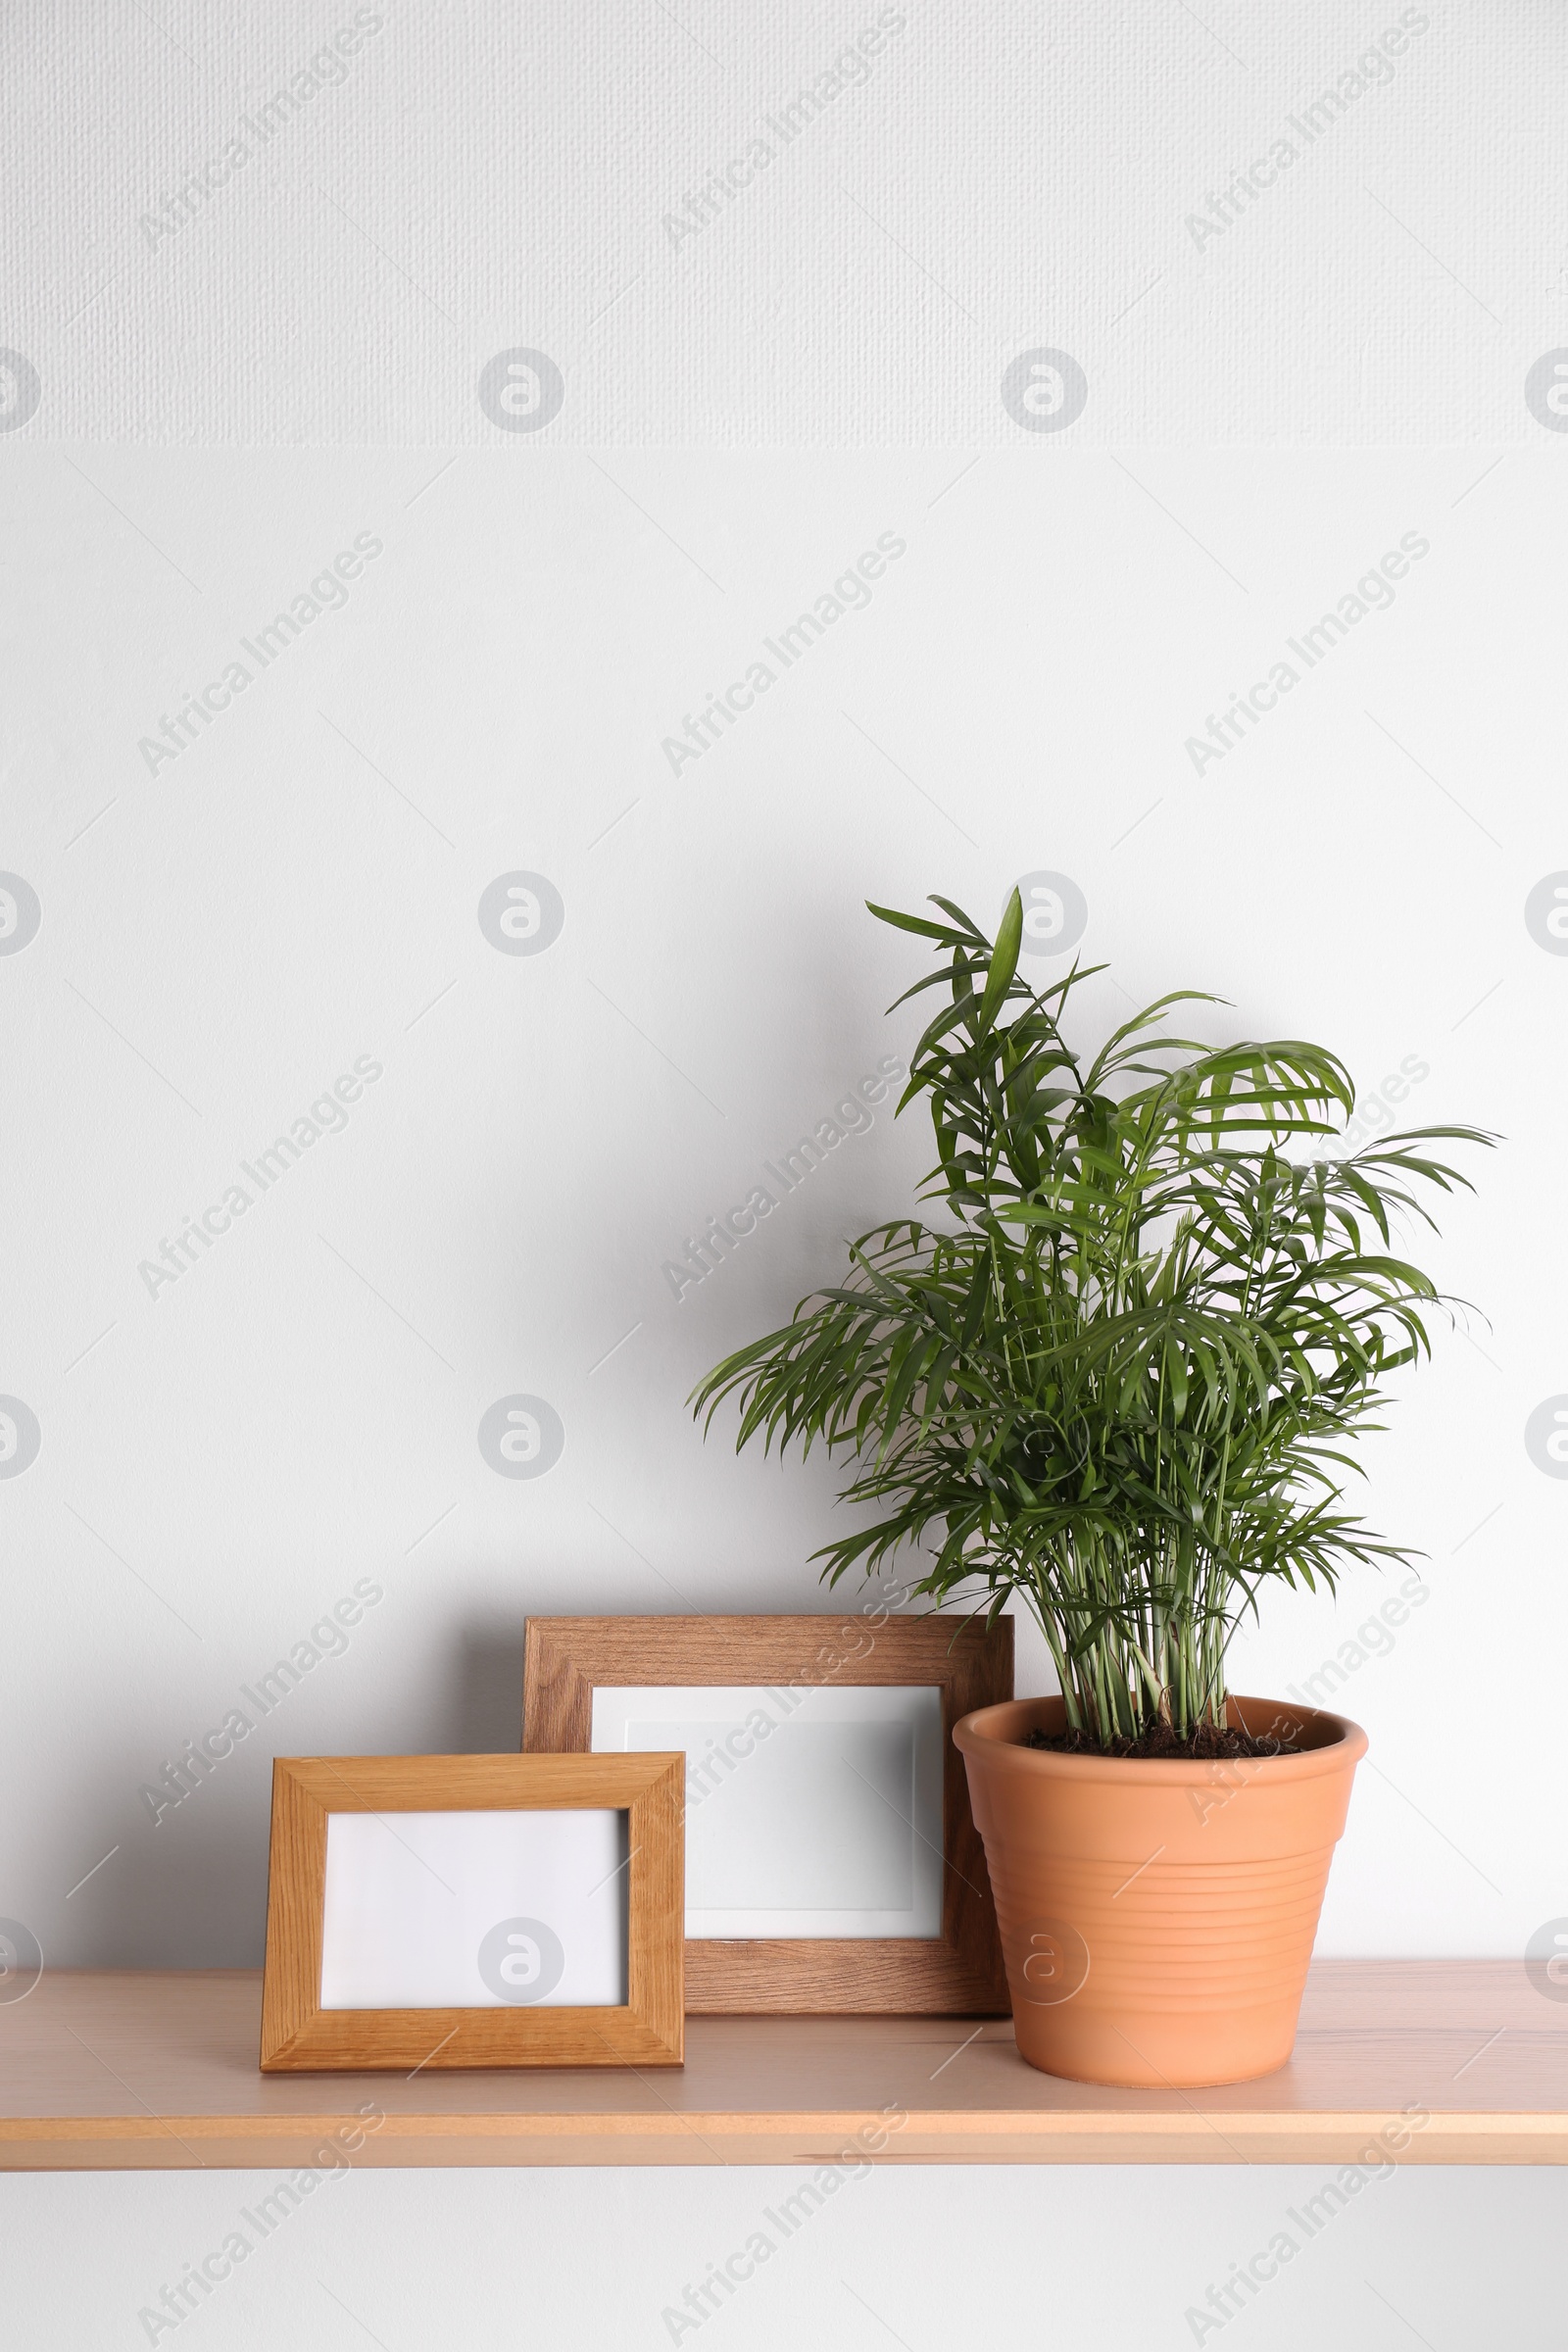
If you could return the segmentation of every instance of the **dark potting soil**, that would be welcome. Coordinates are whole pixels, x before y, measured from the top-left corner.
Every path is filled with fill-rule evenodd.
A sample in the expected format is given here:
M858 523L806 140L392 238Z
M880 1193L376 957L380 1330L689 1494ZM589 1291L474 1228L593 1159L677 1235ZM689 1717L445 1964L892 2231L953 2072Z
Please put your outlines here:
M1020 1744L1032 1749L1099 1757L1201 1761L1276 1757L1303 1752L1298 1742L1273 1735L1253 1735L1243 1730L1206 1723L1187 1739L1179 1738L1169 1725L1157 1725L1134 1739L1120 1737L1103 1745L1082 1730L1070 1729L1057 1735L1032 1730Z

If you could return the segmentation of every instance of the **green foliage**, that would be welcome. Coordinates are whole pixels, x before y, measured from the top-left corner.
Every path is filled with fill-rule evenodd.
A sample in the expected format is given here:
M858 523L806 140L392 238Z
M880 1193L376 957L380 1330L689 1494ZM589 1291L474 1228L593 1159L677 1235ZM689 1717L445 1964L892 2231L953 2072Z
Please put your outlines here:
M1393 1220L1401 1212L1434 1224L1418 1194L1467 1182L1424 1148L1437 1141L1493 1142L1472 1128L1416 1129L1343 1158L1306 1158L1298 1139L1336 1135L1354 1099L1348 1072L1327 1050L1293 1039L1211 1048L1161 1030L1171 1006L1220 1002L1188 990L1163 997L1120 1026L1085 1067L1060 1027L1082 968L1036 992L1018 973L1022 906L1014 891L994 943L950 900L934 898L943 921L872 906L877 918L934 943L943 963L898 1002L943 987L949 994L917 1044L900 1109L926 1097L939 1158L921 1193L947 1212L941 1228L903 1218L855 1242L845 1282L801 1302L791 1323L720 1362L693 1394L699 1415L739 1394L738 1442L850 1452L857 1466L842 1498L884 1512L819 1552L828 1582L922 1542L935 1557L916 1590L940 1604L964 1595L995 1612L1016 1595L1041 1621L1073 1724L1102 1741L1166 1720L1182 1735L1224 1712L1226 1644L1267 1579L1330 1589L1346 1562L1407 1557L1343 1509L1348 1440L1376 1427L1385 1377L1430 1352L1428 1314L1443 1303L1429 1277L1393 1250Z

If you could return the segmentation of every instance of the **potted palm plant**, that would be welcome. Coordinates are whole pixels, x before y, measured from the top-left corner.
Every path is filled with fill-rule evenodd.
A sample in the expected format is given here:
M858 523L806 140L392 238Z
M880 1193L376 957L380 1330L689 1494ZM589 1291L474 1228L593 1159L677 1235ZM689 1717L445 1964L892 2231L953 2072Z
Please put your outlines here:
M918 1594L996 1612L1016 1599L1041 1625L1059 1692L978 1711L956 1726L993 1884L1021 2054L1046 2071L1095 2082L1190 2085L1251 2079L1288 2059L1324 1887L1366 1735L1337 1714L1231 1693L1225 1664L1234 1631L1272 1584L1332 1588L1347 1564L1408 1559L1344 1508L1348 1440L1374 1427L1387 1376L1428 1354L1435 1285L1392 1246L1396 1219L1432 1220L1420 1198L1467 1181L1426 1150L1435 1141L1492 1142L1471 1128L1426 1127L1341 1156L1311 1156L1312 1139L1336 1136L1354 1105L1350 1076L1332 1053L1294 1039L1211 1047L1164 1032L1171 1006L1219 1000L1181 990L1139 1011L1085 1059L1063 1034L1083 967L1035 989L1019 973L1022 909L1013 892L994 942L951 900L933 899L940 920L872 906L877 918L934 943L941 964L906 993L947 992L914 1052L901 1108L926 1098L938 1159L923 1189L938 1219L899 1218L853 1243L844 1282L803 1300L790 1324L728 1356L693 1394L700 1415L738 1395L738 1441L854 1456L842 1499L878 1513L819 1552L830 1583L912 1544L927 1549Z

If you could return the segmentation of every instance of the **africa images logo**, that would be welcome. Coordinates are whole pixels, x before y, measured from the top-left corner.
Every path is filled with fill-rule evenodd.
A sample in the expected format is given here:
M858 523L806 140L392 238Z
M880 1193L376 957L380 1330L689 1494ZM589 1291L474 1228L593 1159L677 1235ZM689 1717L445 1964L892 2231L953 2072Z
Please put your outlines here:
M1547 874L1535 884L1525 901L1525 921L1528 932L1537 945L1550 955L1568 956L1568 871L1558 870ZM11 878L0 875L0 891ZM3 899L0 899L0 920L3 920Z
M545 2000L558 1987L565 1968L565 1955L561 1939L546 1922L522 1916L502 1920L489 1930L478 1946L477 1967L485 1985L499 2000L511 2005L524 2005Z
M1069 952L1082 937L1088 922L1088 905L1082 890L1068 875L1049 869L1036 869L1020 877L1016 885L1022 907L1021 955L1052 956Z
M484 1412L478 1427L478 1446L485 1460L497 1474L514 1481L543 1477L560 1459L564 1446L564 1426L553 1406L537 1396L518 1394L501 1397Z
M41 398L41 382L36 369L26 357L14 349L0 347L0 433L13 431L26 423L38 408Z
M1568 431L1568 349L1556 348L1544 354L1534 363L1525 379L1525 402L1539 423L1550 430L1558 432Z
M561 410L564 397L564 383L560 368L546 354L528 347L517 347L497 353L482 369L477 386L478 403L492 423L512 433L532 433L547 425Z
M24 1999L36 1985L43 1972L43 1954L37 1938L24 1924L10 1918L0 1918L0 2004L11 2004Z
M478 926L491 947L508 956L524 956L543 953L559 938L564 923L564 906L560 892L546 876L519 868L497 876L485 889L477 904Z
M1525 1427L1526 1449L1537 1468L1552 1479L1568 1479L1568 1395L1559 1394L1544 1398L1530 1414Z
M22 1399L13 1396L0 1395L0 1479L14 1478L25 1471L37 1457L41 1444L41 1430L37 1417Z
M1011 362L1004 376L1001 389L1002 402L1016 424L1034 433L1055 432L1073 424L1087 404L1089 384L1083 368L1071 355L1054 348L1042 347L1023 352Z
M0 871L0 956L16 954L24 949L37 934L41 920L41 906L36 892L21 875L7 871Z
M1544 1997L1559 2002L1568 2001L1568 1919L1556 1918L1546 1922L1534 1933L1526 1948L1525 1961L1526 1973L1532 1984Z

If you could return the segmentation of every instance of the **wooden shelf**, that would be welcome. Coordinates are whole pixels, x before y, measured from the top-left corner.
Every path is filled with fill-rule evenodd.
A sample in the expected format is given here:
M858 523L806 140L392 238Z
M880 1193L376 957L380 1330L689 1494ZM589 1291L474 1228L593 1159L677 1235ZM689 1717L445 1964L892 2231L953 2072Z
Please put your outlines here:
M292 2168L313 2162L330 2133L383 2117L346 2162L373 2166L823 2164L839 2161L858 2132L903 2115L871 2161L882 2163L1349 2163L1406 2108L1428 2111L1396 2160L1410 2164L1568 2163L1568 2010L1542 1999L1517 1962L1326 1962L1313 1967L1295 2059L1281 2073L1256 2083L1187 2093L1091 2089L1038 2074L1017 2058L1007 2019L698 2018L688 2021L686 2067L655 2072L571 2070L263 2078L257 2070L261 1978L248 1973L49 1973L25 2000L0 2008L0 2170Z

